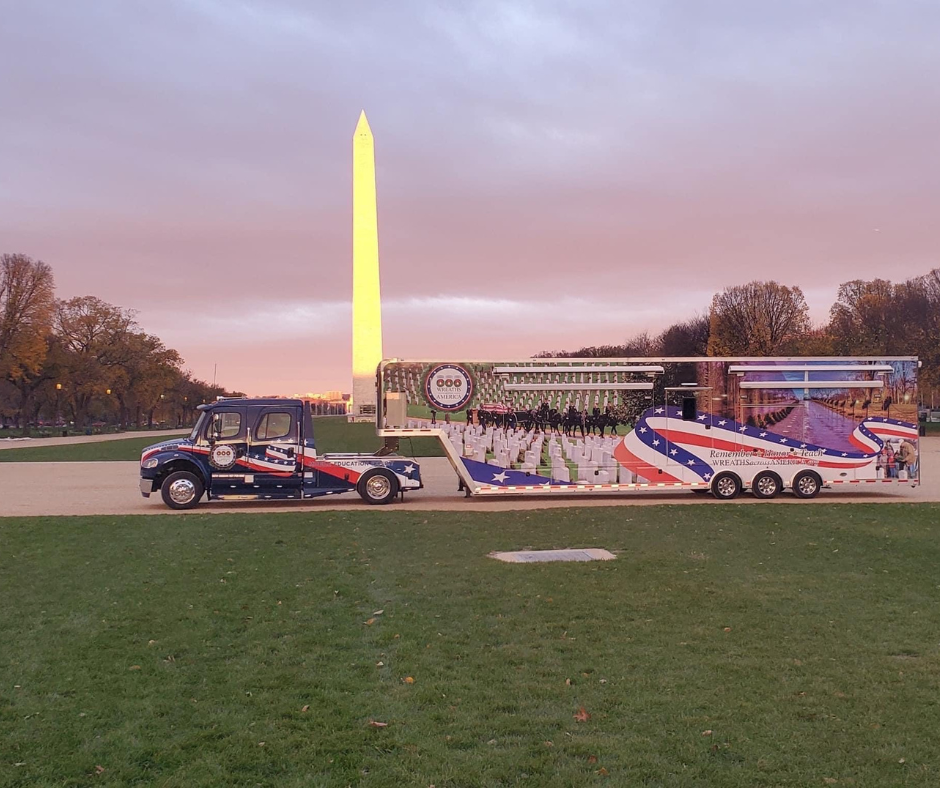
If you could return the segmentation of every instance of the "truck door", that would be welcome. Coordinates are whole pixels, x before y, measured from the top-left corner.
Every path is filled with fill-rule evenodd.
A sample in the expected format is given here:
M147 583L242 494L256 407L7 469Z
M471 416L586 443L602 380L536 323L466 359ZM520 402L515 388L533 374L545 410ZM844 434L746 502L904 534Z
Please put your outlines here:
M250 486L260 499L285 499L300 498L303 481L302 461L299 453L301 409L295 406L268 406L249 408L251 420L247 460L252 478Z
M247 462L247 407L234 405L225 407L213 408L210 412L203 433L198 437L197 450L206 453L210 472L208 490L211 498L241 499L253 496L254 492L246 482Z

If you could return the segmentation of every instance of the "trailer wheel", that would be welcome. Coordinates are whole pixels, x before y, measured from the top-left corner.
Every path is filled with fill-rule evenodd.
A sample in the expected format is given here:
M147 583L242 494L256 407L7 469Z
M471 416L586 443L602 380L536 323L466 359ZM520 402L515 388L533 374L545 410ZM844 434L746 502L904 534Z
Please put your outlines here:
M373 505L383 505L393 501L398 492L399 484L394 474L385 469L375 469L363 475L359 480L357 486L357 492L366 503Z
M794 477L792 485L792 492L797 498L810 499L817 496L822 487L822 482L820 476L813 471L805 470L799 473Z
M769 499L773 498L782 490L783 486L781 478L775 473L771 471L764 471L756 475L752 483L752 491L756 498Z
M732 472L723 472L714 477L711 486L711 491L715 497L721 500L729 500L733 499L739 495L742 489L742 484L740 478Z
M161 495L165 504L173 509L180 510L194 508L199 502L204 492L203 482L194 474L188 471L177 471L168 475L163 481L161 487Z

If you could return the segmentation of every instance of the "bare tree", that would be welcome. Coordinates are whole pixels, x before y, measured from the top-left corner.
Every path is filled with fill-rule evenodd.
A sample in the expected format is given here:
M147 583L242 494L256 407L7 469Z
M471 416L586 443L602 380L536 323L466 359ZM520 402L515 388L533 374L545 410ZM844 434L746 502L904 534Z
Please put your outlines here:
M765 282L755 281L743 285L729 287L713 297L710 318L710 332L708 349L710 355L749 355L762 356L779 354L792 349L798 339L810 329L807 304L799 287L789 287L773 281Z

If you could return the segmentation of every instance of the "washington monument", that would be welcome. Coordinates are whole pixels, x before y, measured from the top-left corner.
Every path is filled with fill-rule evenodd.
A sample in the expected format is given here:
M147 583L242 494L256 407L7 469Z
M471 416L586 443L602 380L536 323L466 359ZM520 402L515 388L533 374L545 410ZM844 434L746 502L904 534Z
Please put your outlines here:
M383 356L377 222L374 139L364 110L356 126L353 139L353 281L352 346L353 402L350 414L350 420L374 420L376 416L376 369Z

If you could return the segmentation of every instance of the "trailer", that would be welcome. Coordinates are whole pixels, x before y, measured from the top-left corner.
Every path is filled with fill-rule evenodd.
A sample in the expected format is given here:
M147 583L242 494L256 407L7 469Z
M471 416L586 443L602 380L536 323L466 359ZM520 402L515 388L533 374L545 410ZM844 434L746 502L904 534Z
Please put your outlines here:
M917 418L917 357L811 357L545 358L505 361L434 361L384 360L378 367L377 431L391 448L406 437L437 436L466 496L590 494L685 489L731 500L744 491L768 500L787 490L801 498L813 498L824 488L920 484L920 460Z

